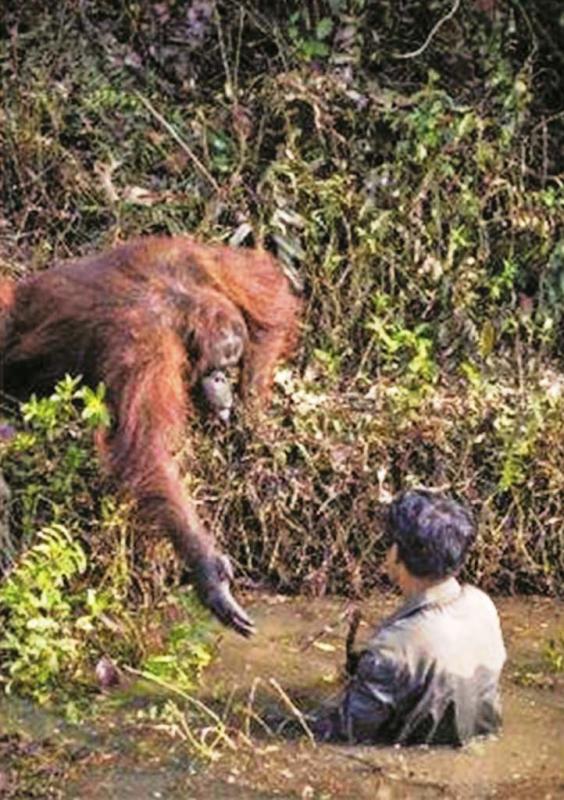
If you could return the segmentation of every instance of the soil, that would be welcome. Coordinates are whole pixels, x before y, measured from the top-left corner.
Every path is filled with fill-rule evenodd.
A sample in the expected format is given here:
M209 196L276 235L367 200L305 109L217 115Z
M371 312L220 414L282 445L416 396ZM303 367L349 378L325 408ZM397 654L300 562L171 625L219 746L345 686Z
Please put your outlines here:
M125 716L122 708L96 724L68 725L38 708L10 698L0 702L0 798L63 798L67 800L177 800L257 800L274 798L388 800L403 798L430 798L518 800L563 798L564 687L558 677L551 674L545 654L546 643L563 632L563 603L533 596L497 599L509 656L503 679L504 727L500 737L473 742L464 749L369 747L313 745L305 735L288 738L256 722L257 717L268 721L295 704L305 710L338 692L349 608L344 600L257 595L246 600L258 624L259 633L249 643L230 633L222 635L216 660L205 675L198 699L227 717L241 720L238 736L229 734L233 746L210 749L211 761L195 757L183 737L170 738L171 728L136 723L131 706ZM396 604L397 598L377 596L363 604L360 637L367 636L373 624ZM142 704L141 688L132 702ZM240 710L252 710L254 720Z

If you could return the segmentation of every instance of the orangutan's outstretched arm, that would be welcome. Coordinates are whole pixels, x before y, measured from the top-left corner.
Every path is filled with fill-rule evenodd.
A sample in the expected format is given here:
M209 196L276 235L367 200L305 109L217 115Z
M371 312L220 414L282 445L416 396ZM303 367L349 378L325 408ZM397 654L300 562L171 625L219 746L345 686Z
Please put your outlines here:
M108 365L104 377L108 390L109 403L114 416L114 425L105 447L112 472L134 495L144 516L168 534L178 554L190 569L200 600L223 622L247 637L255 630L252 621L231 595L230 583L233 576L229 560L217 551L212 537L205 529L192 502L185 493L173 453L186 421L187 402L185 376L187 365L182 341L169 329L145 329L141 336L139 325L134 325L136 335L124 346L124 328L119 331L120 343L116 342L108 348Z

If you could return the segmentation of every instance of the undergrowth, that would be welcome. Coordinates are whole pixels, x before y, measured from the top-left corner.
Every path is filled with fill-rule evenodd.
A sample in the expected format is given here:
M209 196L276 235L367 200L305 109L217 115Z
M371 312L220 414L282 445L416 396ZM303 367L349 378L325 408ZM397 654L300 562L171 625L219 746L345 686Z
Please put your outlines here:
M0 447L0 464L11 491L10 507L12 524L2 530L3 581L0 585L0 682L7 691L30 695L42 703L55 699L66 704L69 715L87 710L87 696L117 680L121 665L144 668L150 675L173 678L178 687L192 688L200 671L211 659L211 626L190 593L173 597L171 583L162 582L157 570L143 577L142 544L133 548L134 519L126 504L118 502L105 486L92 443L92 432L108 424L103 385L94 390L81 385L79 378L66 377L50 397L29 399ZM106 664L111 671L111 682L98 671Z

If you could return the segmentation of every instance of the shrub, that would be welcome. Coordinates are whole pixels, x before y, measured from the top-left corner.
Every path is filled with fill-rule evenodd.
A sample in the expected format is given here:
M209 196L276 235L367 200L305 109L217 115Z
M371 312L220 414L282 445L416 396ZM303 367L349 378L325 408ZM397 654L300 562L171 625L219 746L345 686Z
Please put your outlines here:
M65 377L49 398L33 397L21 406L22 429L1 446L1 466L12 493L12 530L3 552L12 554L0 585L0 679L8 690L30 695L40 701L79 697L84 688L95 687L94 668L101 656L161 675L165 663L174 662L174 676L185 687L192 684L210 657L209 624L191 595L184 598L176 622L167 622L162 609L179 606L171 594L172 580L166 586L159 571L140 570L132 538L133 519L126 505L118 503L105 487L92 441L92 431L109 423L102 385L95 390L80 385L80 378ZM139 586L150 603L139 608ZM150 635L157 628L160 636Z

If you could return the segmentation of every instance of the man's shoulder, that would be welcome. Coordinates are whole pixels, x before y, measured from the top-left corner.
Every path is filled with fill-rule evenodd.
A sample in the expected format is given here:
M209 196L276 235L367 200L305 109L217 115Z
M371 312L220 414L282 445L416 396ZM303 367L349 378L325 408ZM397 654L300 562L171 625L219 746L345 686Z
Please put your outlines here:
M487 593L475 586L470 584L462 584L461 601L467 604L477 611L497 617L498 617L497 609L493 601Z
M459 596L444 603L423 605L415 609L413 613L399 614L388 619L376 630L369 644L369 649L375 649L392 658L407 647L411 649L414 643L423 641L426 637L432 640L458 630L461 624L467 625L469 620L473 620L474 626L482 624L485 630L499 630L499 616L495 605L492 600L484 591L470 584L461 584Z

